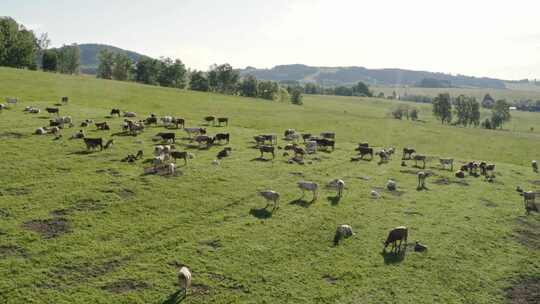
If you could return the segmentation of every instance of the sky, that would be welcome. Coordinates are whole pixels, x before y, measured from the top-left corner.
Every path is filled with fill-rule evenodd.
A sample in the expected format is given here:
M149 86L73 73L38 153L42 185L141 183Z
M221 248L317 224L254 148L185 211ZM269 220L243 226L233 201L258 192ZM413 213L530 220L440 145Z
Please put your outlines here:
M231 0L224 1L196 0L91 0L0 0L0 15L12 17L37 33L47 32L54 46L75 43L100 43L112 45L154 57L166 56L181 59L189 68L205 70L212 64L230 63L235 68L247 67L270 68L276 65L299 63L316 66L363 66L369 68L398 68L509 79L540 78L540 0L515 0L511 1L491 0L381 0L375 1L353 0Z

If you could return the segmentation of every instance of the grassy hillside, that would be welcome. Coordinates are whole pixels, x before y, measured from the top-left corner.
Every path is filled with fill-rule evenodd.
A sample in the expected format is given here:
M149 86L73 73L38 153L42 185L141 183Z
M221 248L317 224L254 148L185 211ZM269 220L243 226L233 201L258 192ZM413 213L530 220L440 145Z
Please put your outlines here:
M523 298L527 293L511 287L540 277L540 221L538 213L525 217L522 200L514 190L518 184L527 189L540 189L540 177L529 168L531 159L540 159L540 115L532 113L516 113L509 132L442 126L431 117L429 107L421 107L420 122L396 121L388 115L395 102L373 99L306 96L304 107L232 96L176 90L136 84L0 68L0 96L17 96L23 103L0 113L0 275L0 299L6 303L175 303L177 264L187 264L193 272L193 288L184 303L505 303L508 293ZM71 115L77 123L86 118L112 123L111 133L88 128L88 136L109 138L120 129L121 119L105 119L112 107L137 112L141 118L151 113L186 117L188 127L200 125L204 115L230 116L229 127L208 127L209 133L231 132L233 155L214 167L211 163L220 147L205 150L189 149L196 157L175 177L143 176L144 163L129 164L119 160L141 148L149 158L154 144L152 136L165 129L151 126L139 137L116 136L112 150L87 154L81 141L67 139L80 128L62 130L63 139L55 140L50 136L31 135L36 128L48 124L48 114L23 114L26 104L44 108L57 102L61 96L70 96L70 105L60 107L62 115ZM428 179L428 191L417 191L416 167L400 167L400 152L387 164L378 165L376 161L349 162L357 143L364 140L375 146L413 147L430 156L453 157L459 162L482 159L497 164L497 180L491 183L472 177L457 181L449 170L441 170L435 159L426 168L435 175ZM260 154L252 147L251 136L265 132L281 133L288 128L315 133L331 129L337 133L337 147L333 153L320 152L304 165L288 164L280 151L273 162L255 161ZM419 240L430 247L427 253L415 253L410 247L404 256L381 255L382 243L390 228L401 225L409 226L409 243ZM347 184L344 197L338 202L332 190L322 189L315 203L302 202L295 182L304 179L324 184L335 178L343 178ZM272 214L262 209L266 203L255 192L262 189L273 189L281 193L281 208ZM337 224L350 224L357 234L333 248L332 241ZM399 192L382 192L382 199L370 199L370 190L382 188L390 177L397 181ZM182 149L187 140L176 144Z

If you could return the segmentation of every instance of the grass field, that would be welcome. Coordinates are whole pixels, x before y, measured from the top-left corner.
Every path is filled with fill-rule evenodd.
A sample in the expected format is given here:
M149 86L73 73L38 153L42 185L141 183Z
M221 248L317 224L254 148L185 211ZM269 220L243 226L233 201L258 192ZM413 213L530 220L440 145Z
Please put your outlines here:
M387 115L396 102L375 99L305 96L304 107L260 100L34 72L0 69L0 96L17 96L22 103L0 113L0 303L175 303L177 265L186 264L192 271L194 285L184 303L505 303L509 294L517 299L535 301L534 291L540 283L540 220L537 213L525 217L522 199L514 190L519 184L527 190L540 189L540 176L532 172L529 161L540 158L540 114L515 112L506 132L442 126L430 114L430 107L421 104L420 122L396 121ZM112 123L111 133L88 128L89 136L108 138L120 129L121 119L104 119L113 106L145 116L151 113L186 117L188 127L200 125L204 115L230 116L229 128L208 127L209 133L231 132L233 155L214 167L211 163L220 148L190 150L195 156L177 177L142 176L144 165L119 162L123 157L142 148L148 158L155 143L150 139L164 128L151 127L138 137L116 137L113 149L86 155L83 142L67 138L79 128L63 129L63 139L31 135L35 129L48 124L48 114L23 114L26 104L44 108L57 102L61 96L70 96L70 104L61 107L61 115L71 115L77 123L86 118ZM426 168L435 174L427 182L428 191L417 191L416 167L400 167L400 152L388 164L377 165L377 161L349 162L360 140L375 146L415 147L419 152L435 157L452 157L459 161L484 160L497 164L497 177L493 184L472 176L458 181L449 170L441 170L434 159ZM279 154L273 162L255 161L260 153L252 147L251 136L265 132L281 133L288 128L314 133L332 129L337 135L337 147L333 153L320 152L305 165L290 164ZM409 226L409 243L419 240L430 248L426 253L416 253L409 248L404 256L381 255L382 243L390 228L401 225ZM336 177L346 181L345 196L337 203L334 191L322 189L315 203L302 202L295 182L303 179L325 184ZM281 192L281 207L272 214L262 209L265 203L256 190L271 189ZM338 224L350 224L357 234L335 247L331 243ZM382 188L390 177L398 182L398 192L383 191L382 199L370 199L370 190Z

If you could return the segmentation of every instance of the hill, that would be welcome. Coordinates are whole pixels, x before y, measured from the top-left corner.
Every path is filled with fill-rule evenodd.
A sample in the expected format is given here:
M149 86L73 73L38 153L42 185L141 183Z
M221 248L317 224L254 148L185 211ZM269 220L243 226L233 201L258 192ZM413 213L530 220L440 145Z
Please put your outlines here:
M184 303L507 303L509 297L517 304L534 298L538 288L540 219L537 212L525 217L522 198L514 191L516 186L538 191L540 177L530 169L530 160L540 158L540 114L517 112L505 131L442 126L431 115L431 107L419 104L421 122L399 121L388 117L397 101L329 96L304 96L304 106L234 96L195 92L76 76L0 68L0 96L20 97L21 103L0 112L0 280L0 298L7 303L178 303L177 269L185 263L193 272L193 285ZM225 132L231 134L232 155L213 166L212 162L225 144L200 150L185 138L185 131L150 125L140 136L122 136L123 118L108 118L111 107L136 112L140 120L152 113L185 117L187 127L202 126L212 135ZM329 130L336 132L336 149L305 156L305 165L291 164L278 148L275 159L261 160L252 140L255 134L268 133L282 134L287 127L314 134ZM178 161L178 175L166 177L142 174L153 162L154 136L160 132L175 132L177 149L195 154L186 165ZM414 161L407 161L407 167L401 167L401 153L396 153L389 162L379 164L377 155L373 161L349 162L358 143L365 141L376 147L412 147L429 158L425 169L414 168ZM32 135L36 129L50 123L48 113L27 114L22 110L29 104L43 109L58 102L61 96L70 96L69 104L60 107L60 115L71 115L77 127L60 130L62 137ZM489 182L480 177L455 178L453 171L439 167L437 157L454 157L454 169L469 160L485 160L496 164L496 181ZM87 151L82 140L69 140L84 119L110 123L111 131L97 131L94 125L84 129L88 137L114 139L113 148L102 151ZM409 226L409 246L399 254L382 252L382 243L391 228L401 225ZM273 213L256 191L270 188L281 193L279 208ZM333 247L334 231L339 224L351 224L356 234ZM296 185L300 179L319 183L318 200L311 202L311 193L303 195ZM346 181L344 196L339 200L325 185L336 177ZM203 118L208 115L230 117L227 127L203 126ZM417 191L417 172L422 169L434 174L427 179L427 190ZM132 164L120 160L143 149L144 158ZM418 253L413 250L415 239L429 246L428 252ZM389 178L397 181L397 191L384 190ZM371 199L371 190L380 191L382 198ZM287 143L279 137L278 145L282 147Z
M438 82L444 83L444 87L450 86L468 88L485 88L504 89L506 86L503 80L488 78L482 78L460 75L454 75L422 71L418 71L399 69L369 69L362 67L316 67L299 64L294 64L290 65L282 65L276 66L270 69L259 69L251 67L240 70L242 75L252 74L260 79L278 81L316 82L328 86L347 85L351 85L359 81L374 85L387 86L424 86L429 83ZM440 87L439 83L438 85L434 87Z
M80 44L79 47L80 48L81 72L87 74L96 74L97 68L99 63L98 59L98 55L101 50L106 49L112 52L117 53L123 53L127 55L131 60L136 61L143 57L149 57L144 55L131 51L108 45L100 44Z

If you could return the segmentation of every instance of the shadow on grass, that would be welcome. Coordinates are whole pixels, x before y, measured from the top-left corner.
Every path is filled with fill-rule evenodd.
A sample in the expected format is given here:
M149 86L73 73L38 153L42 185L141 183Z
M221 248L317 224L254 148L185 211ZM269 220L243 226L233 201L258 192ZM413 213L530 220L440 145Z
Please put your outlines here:
M250 160L251 161L255 161L266 162L270 162L274 160L272 159L267 159L262 157L258 157Z
M314 202L314 200L310 201L303 200L302 198L298 199L297 199L290 202L289 204L293 205L297 205L301 207L307 208L311 206Z
M381 256L383 256L385 264L389 265L390 264L396 264L400 263L404 260L406 256L407 246L402 246L404 247L400 250L386 252L388 251L384 250L381 252Z
M273 213L269 211L265 208L258 209L252 208L249 213L255 217L259 219L266 219L271 218Z
M180 290L177 291L169 296L166 300L161 303L163 304L175 304L183 302L185 299L184 293Z
M328 196L327 198L330 203L334 206L338 205L341 200L341 197L337 196Z
M78 151L70 153L68 154L71 155L87 155L95 153L99 151L100 150L81 150L83 151Z

